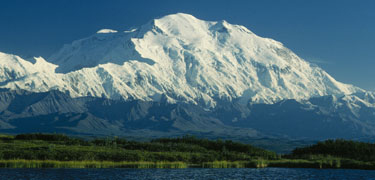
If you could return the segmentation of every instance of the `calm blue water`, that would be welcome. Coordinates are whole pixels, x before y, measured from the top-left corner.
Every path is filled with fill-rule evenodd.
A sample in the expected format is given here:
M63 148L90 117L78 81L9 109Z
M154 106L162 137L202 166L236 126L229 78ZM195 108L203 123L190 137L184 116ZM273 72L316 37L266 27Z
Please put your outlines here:
M42 180L46 179L50 180L65 179L86 179L95 180L130 179L142 179L140 180L149 179L202 179L206 180L235 179L313 179L336 179L340 180L347 179L375 179L375 171L359 170L332 170L326 169L322 170L318 169L302 169L274 168L267 168L263 169L0 169L0 179L14 180L17 179L29 179Z

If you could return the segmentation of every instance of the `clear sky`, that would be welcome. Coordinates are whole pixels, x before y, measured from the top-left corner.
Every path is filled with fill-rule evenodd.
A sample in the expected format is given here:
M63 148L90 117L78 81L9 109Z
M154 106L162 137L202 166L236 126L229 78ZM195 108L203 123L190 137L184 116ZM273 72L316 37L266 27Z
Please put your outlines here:
M375 0L255 0L187 0L183 1L173 0L100 0L0 0L0 51L19 55L23 57L38 56L47 57L52 53L71 41L83 38L93 34L99 29L108 28L119 30L124 30L141 25L152 19L169 14L180 12L189 13L200 19L207 20L225 20L233 24L240 24L245 26L255 33L263 37L269 37L281 42L301 57L320 66L338 80L347 83L353 84L368 90L375 90Z

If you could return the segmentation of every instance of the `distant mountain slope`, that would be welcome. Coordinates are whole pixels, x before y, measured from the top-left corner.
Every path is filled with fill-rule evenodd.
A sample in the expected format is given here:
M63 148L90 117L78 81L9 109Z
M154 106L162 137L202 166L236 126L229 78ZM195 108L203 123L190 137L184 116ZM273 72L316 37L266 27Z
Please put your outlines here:
M364 92L359 88L338 82L322 69L305 61L286 48L279 42L270 39L259 37L243 26L230 24L225 21L216 22L200 20L190 15L179 13L153 20L137 29L130 31L121 32L105 29L87 38L76 41L64 47L46 61L42 58L36 58L36 64L26 61L17 56L0 53L0 87L14 89L23 89L35 92L43 92L51 90L59 90L63 92L69 92L72 97L90 96L117 99L152 101L166 101L171 103L186 102L213 108L219 101L235 101L245 104L249 102L258 103L274 103L284 99L306 99L319 96L351 94L357 92Z
M263 133L281 137L285 135L296 138L324 139L333 138L366 139L374 139L375 131L375 93L359 93L355 95L336 96L332 95L312 98L299 102L295 100L284 100L271 105L263 104L255 104L248 108L251 112L243 122L239 122L234 126L245 127L251 127Z
M313 98L299 102L295 100L284 100L274 104L254 104L244 105L236 103L228 103L222 104L210 110L203 110L200 106L189 104L174 104L154 102L147 102L138 100L128 101L88 97L80 98L71 98L66 94L56 91L52 91L44 93L35 93L24 91L10 91L3 88L0 93L0 127L2 132L67 132L77 134L138 136L143 137L171 136L187 134L194 134L202 136L236 138L240 139L269 137L270 138L313 139L339 138L366 139L375 139L375 94L371 93L336 97L337 96L326 96Z
M34 93L21 90L15 91L1 89L0 94L0 128L4 132L67 132L77 134L108 135L122 135L146 137L151 137L164 135L205 134L225 136L233 133L245 137L257 137L261 134L250 128L238 128L225 125L218 119L211 116L211 112L204 111L200 106L184 104L173 104L153 102L149 102L137 100L132 101L114 100L99 98L86 97L80 98L72 98L68 95L57 91L52 91L41 93Z

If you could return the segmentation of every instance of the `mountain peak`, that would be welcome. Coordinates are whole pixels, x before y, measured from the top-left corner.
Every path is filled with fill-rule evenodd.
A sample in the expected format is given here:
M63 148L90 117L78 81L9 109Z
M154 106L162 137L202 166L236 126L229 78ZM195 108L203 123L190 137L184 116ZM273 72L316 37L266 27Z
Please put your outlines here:
M98 31L97 30L97 34L101 34L112 33L117 33L118 31L110 29L102 29Z
M171 14L164 16L160 18L158 18L155 20L162 21L171 21L171 19L175 20L176 21L180 21L181 23L181 20L191 20L196 21L200 19L198 19L192 15L191 14L183 13L174 13L176 14Z

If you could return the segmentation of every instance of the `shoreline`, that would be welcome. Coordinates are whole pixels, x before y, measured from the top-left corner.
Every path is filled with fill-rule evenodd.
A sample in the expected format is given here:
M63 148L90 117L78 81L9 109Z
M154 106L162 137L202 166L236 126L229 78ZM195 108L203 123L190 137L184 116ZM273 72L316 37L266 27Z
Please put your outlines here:
M325 169L352 169L371 170L375 170L375 166L373 164L360 162L356 164L351 163L347 160L333 159L335 160L317 160L315 161L299 159L265 160L241 161L221 161L207 162L199 164L191 164L183 162L173 162L161 161L155 162L143 161L133 162L123 161L119 162L111 161L68 161L46 160L32 160L16 159L14 160L0 160L0 168L49 168L53 169L62 168L81 169L86 168L121 168L144 169L151 169L155 168L160 169L173 169L196 168L302 168Z

